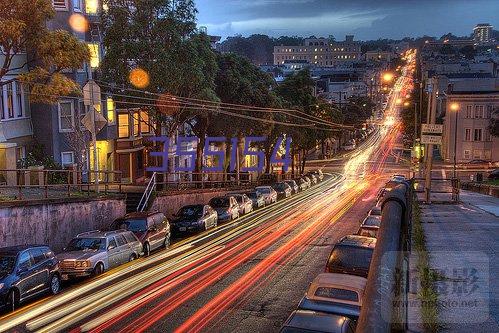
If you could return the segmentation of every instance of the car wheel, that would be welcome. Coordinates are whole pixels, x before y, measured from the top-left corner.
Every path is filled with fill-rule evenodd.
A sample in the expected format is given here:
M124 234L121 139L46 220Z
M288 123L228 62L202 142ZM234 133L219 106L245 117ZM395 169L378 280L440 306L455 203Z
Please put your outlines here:
M58 294L61 288L61 282L60 278L58 274L53 274L50 280L50 291L52 295L54 295Z
M165 249L169 247L170 243L170 237L168 236L166 236L163 243L163 248Z
M9 291L8 301L9 305L9 309L13 312L19 307L20 300L19 293L17 290L13 289Z
M149 243L145 243L143 249L144 253L144 257L145 255L146 257L150 255L150 251L151 252Z
M217 227L218 224L218 220L216 219L214 219L213 226L214 228Z
M135 254L131 254L129 260L129 262L134 261L136 259L136 255Z
M102 263L98 263L94 269L93 274L95 276L97 276L103 273L104 272L104 268Z

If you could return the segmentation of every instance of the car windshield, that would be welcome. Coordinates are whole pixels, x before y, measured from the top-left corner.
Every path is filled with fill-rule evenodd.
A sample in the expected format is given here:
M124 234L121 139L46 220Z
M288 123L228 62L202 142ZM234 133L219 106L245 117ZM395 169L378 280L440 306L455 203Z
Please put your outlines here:
M379 227L381 223L381 220L379 218L371 216L371 217L366 218L363 223L364 226L374 226Z
M269 188L265 187L263 188L257 188L257 190L259 193L266 194L270 194L270 192L271 192Z
M287 188L285 183L278 183L273 186L274 188L275 189L280 191L284 191Z
M250 192L246 194L248 195L247 196L251 199L257 199L258 197L257 192Z
M16 257L14 256L8 255L4 255L0 254L0 274L8 274L12 272L15 263Z
M195 217L202 216L203 210L203 206L199 205L194 205L196 206L186 206L181 208L177 214L180 217Z
M74 251L95 250L104 250L106 246L106 243L104 238L75 238L70 241L70 242L68 246L66 247L66 251Z
M134 232L145 232L147 229L147 223L146 219L127 219L129 220L120 221L117 225L117 229L123 229Z
M214 198L210 200L210 205L215 208L224 207L229 207L230 203L230 198L226 197L217 197L219 198Z
M329 263L329 267L346 268L354 268L363 269L367 271L369 268L373 251L373 250L369 248L365 248L348 246L337 246L333 251L330 258Z

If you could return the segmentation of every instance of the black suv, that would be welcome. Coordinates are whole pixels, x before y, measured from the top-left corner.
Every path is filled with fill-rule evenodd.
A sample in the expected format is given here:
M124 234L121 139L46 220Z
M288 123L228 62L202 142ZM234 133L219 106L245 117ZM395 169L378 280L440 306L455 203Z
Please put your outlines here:
M341 239L333 248L329 257L326 268L326 272L331 273L351 274L367 278L372 255L376 244L376 238L356 235L348 235Z
M21 302L48 291L56 295L60 290L60 276L59 272L58 261L53 252L48 246L40 245L25 245L21 246L16 246L0 248L0 307L6 307L10 310L14 311L18 307Z

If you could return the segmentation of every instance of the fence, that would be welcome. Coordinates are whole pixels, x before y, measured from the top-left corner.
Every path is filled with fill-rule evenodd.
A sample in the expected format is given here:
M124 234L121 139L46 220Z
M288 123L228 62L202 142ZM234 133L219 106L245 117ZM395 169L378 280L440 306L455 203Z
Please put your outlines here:
M389 191L382 205L382 223L377 235L377 242L372 256L366 288L363 297L363 302L356 332L367 333L384 333L394 331L406 331L408 315L407 310L408 298L408 273L409 269L408 260L408 251L410 251L411 209L411 187L407 184L400 184Z
M0 174L6 179L12 180L9 185L6 181L0 183L0 193L4 200L21 200L45 198L69 197L84 194L88 196L93 192L102 191L106 194L109 192L116 192L121 193L122 179L122 173L119 171L100 171L64 170L50 170L33 168L31 169L0 169ZM97 189L95 182L95 178L99 179L99 185Z

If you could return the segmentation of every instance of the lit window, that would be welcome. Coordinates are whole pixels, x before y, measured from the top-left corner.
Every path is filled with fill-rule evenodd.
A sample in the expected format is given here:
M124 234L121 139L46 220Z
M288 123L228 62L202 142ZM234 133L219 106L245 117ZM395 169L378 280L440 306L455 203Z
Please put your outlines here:
M145 111L141 111L140 116L140 127L141 133L149 133L150 131L149 114Z
M99 0L86 0L85 3L86 3L86 7L85 9L87 14L92 15L98 14L98 12Z
M59 131L62 132L71 132L73 131L74 123L74 106L72 101L61 101L58 103L59 123Z
M79 12L81 12L81 0L72 0L73 6L73 10Z
M108 97L106 101L107 109L107 117L108 121L110 124L115 122L115 109L114 100L110 97Z
M133 113L133 124L134 136L138 137L140 133L139 128L140 130L140 116L138 112L134 112L136 113Z
M118 114L118 137L121 138L129 138L130 134L129 121L129 117L128 113L121 113L123 114Z
M88 44L88 46L90 54L90 65L92 68L96 68L99 67L100 61L99 48L99 44L94 43L92 44Z

